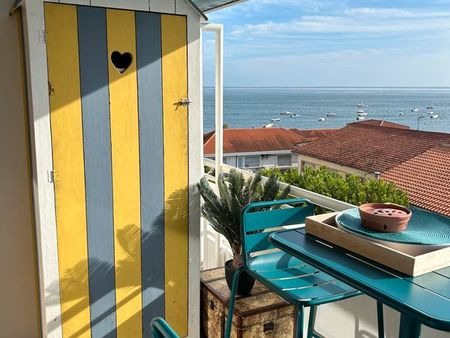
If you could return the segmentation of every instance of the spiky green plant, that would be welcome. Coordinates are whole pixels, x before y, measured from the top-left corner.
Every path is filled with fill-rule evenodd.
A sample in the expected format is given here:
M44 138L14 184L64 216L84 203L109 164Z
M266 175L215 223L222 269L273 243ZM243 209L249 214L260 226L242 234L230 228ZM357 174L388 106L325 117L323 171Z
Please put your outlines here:
M217 184L219 195L217 195L211 187L206 179L202 178L198 184L198 188L204 201L202 208L202 214L210 223L215 231L223 235L229 242L233 255L233 266L236 268L242 265L242 240L240 230L240 217L242 209L248 204L252 202L277 200L287 198L290 191L290 186L288 186L282 191L280 191L280 185L275 175L271 175L267 181L263 184L261 174L255 176L245 180L243 175L235 170L231 170L228 176L219 175Z

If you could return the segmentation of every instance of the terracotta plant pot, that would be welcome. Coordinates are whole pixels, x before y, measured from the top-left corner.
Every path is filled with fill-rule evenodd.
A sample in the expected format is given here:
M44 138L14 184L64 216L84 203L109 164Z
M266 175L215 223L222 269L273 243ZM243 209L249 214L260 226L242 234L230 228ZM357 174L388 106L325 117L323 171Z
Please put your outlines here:
M237 290L237 294L243 296L249 295L255 283L255 279L245 271L240 274L238 284ZM225 275L227 284L230 290L232 289L233 278L236 270L232 264L232 260L225 261Z
M394 204L384 203L369 203L359 206L359 211L362 223L363 226L374 231L381 232L400 232L405 230L412 214L411 210L405 207Z

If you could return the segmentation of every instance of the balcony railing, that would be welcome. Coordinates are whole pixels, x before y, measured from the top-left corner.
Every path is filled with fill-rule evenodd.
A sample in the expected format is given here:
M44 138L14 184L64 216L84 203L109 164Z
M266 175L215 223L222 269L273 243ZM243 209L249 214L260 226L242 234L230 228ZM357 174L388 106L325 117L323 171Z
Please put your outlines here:
M290 193L291 196L296 197L307 198L314 204L329 210L336 211L341 211L346 210L350 208L354 208L355 206L351 204L344 202L307 190L293 186L291 186ZM250 177L254 177L255 173L248 171L224 164L222 166L222 171L225 173L229 173L233 169L234 169L243 174L246 179ZM215 170L216 164L214 160L204 158L204 166L211 170ZM215 182L215 177L206 173L205 174L210 182ZM288 184L280 182L281 188L285 188ZM268 179L263 177L263 183Z
M201 233L201 260L203 269L217 267L223 265L225 261L231 257L231 251L227 242L224 237L215 232L205 219L203 219ZM290 194L293 197L297 197L309 199L315 205L333 211L341 211L356 207L354 205L331 198L311 191L296 187L291 185ZM216 171L216 164L214 160L204 158L205 176L214 186L216 182L216 177L208 173ZM223 173L228 173L233 169L243 174L245 179L256 176L256 173L224 164L220 167ZM288 184L280 182L281 188L285 188ZM264 177L262 179L263 183L268 179Z

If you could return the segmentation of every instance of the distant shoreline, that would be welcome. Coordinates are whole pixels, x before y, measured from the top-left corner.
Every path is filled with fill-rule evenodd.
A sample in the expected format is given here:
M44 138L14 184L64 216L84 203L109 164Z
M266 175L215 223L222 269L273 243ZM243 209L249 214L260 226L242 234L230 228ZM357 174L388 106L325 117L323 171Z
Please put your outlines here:
M272 123L274 127L288 128L311 129L341 128L347 124L356 121L358 106L363 104L367 114L366 119L375 119L389 121L408 126L413 129L450 133L450 87L330 87L227 87L224 91L224 122L231 127L252 128ZM204 125L205 131L213 129L215 125L215 91L213 87L208 87L203 90L204 114ZM282 112L293 112L299 115L294 118L283 116ZM437 118L430 118L431 111ZM419 119L420 115L428 117Z
M396 89L415 90L419 89L432 90L450 90L450 86L436 87L416 87L410 86L412 87L404 86L377 86L373 87L365 86L358 86L360 87L354 86L224 86L224 88L229 89L365 89L369 90L392 89ZM205 86L202 88L214 88L214 86Z

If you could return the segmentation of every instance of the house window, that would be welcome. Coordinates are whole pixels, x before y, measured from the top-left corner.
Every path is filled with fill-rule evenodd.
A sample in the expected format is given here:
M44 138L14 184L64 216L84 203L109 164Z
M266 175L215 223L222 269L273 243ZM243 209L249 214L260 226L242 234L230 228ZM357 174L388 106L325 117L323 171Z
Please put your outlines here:
M260 156L258 155L256 155L251 156L245 156L245 161L244 166L245 164L245 168L251 168L260 167Z
M226 156L228 157L224 157L224 164L232 166L236 166L236 157L234 156Z
M283 167L292 166L292 158L291 154L285 154L281 155L278 155L277 164L278 167Z
M244 168L244 157L242 156L238 156L237 159L237 167L240 168Z

